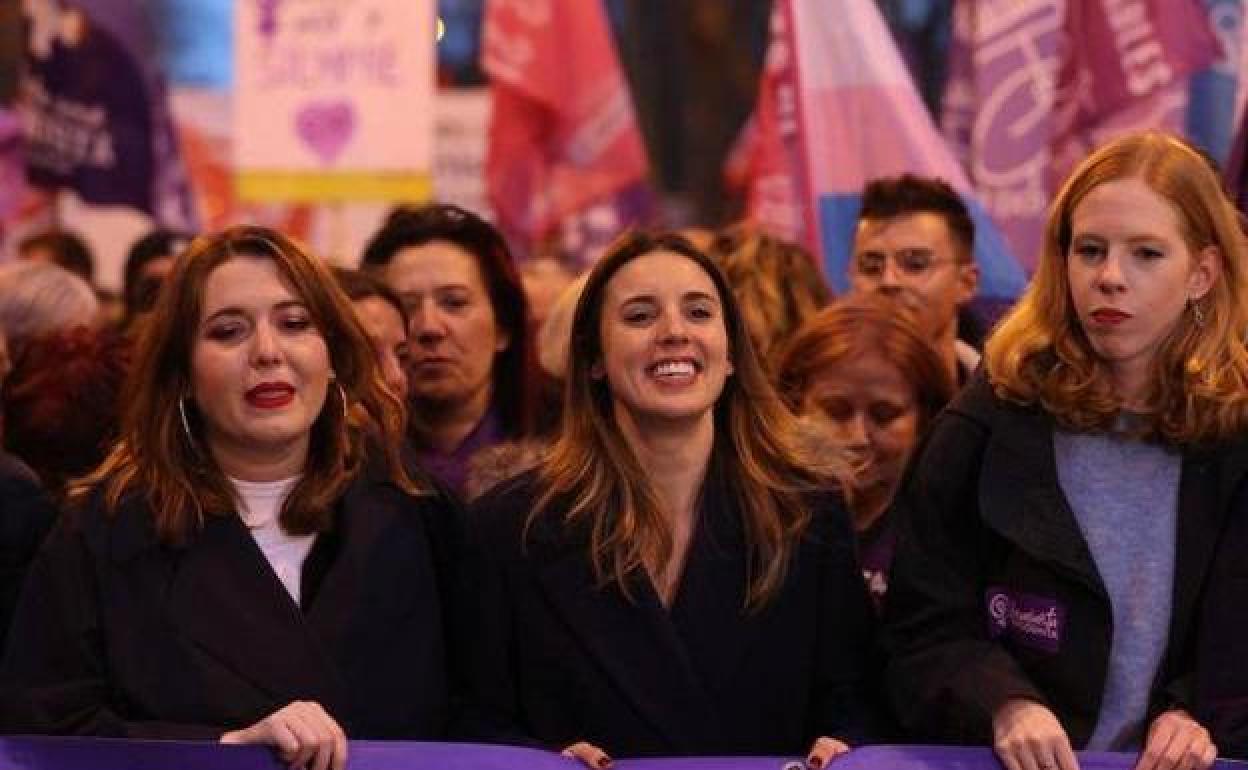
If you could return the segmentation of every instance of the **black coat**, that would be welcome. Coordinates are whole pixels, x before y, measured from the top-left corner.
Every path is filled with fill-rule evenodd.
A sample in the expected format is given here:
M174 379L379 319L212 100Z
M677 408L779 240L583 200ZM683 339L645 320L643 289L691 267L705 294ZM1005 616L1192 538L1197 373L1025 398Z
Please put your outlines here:
M0 452L0 651L3 646L23 581L29 565L56 517L56 509L51 499L43 489L33 471L11 454Z
M991 742L991 714L1010 697L1028 697L1046 704L1060 720L1076 749L1086 744L1098 719L1110 653L1112 618L1110 600L1075 517L1059 485L1052 439L1053 422L1045 412L1000 401L980 376L938 417L908 472L893 508L899 535L885 612L886 688L904 727L917 739L970 743ZM1170 707L1190 707L1195 664L1191 629L1226 507L1218 482L1221 466L1217 453L1186 451L1181 466L1174 588L1167 649L1152 687L1149 718ZM1030 617L1001 613L1006 598Z
M413 499L388 483L361 478L354 482L336 507L333 531L319 535L305 563L302 578L303 608L296 606L238 516L210 516L185 548L158 544L145 503L133 496L111 517L94 507L65 515L32 566L0 672L0 729L5 732L142 737L216 737L223 731L248 726L294 700L319 701L352 738L437 738L443 734L446 706L445 657L442 614L425 518L440 515L446 501L436 497Z
M670 611L664 608L644 574L629 580L632 601L613 583L599 585L588 558L588 532L564 526L558 513L547 511L523 537L524 524L537 496L533 472L495 487L469 511L471 543L465 598L469 621L458 642L466 651L468 704L463 717L463 737L558 748L585 739L614 756L741 754L793 754L806 751L814 737L826 735L858 740L866 713L864 692L872 686L873 615L855 560L847 513L837 496L820 496L812 526L796 550L785 583L769 605L755 615L744 612L746 569L742 522L720 476L707 481L683 576Z
M1233 500L1227 518L1226 529L1211 569L1198 627L1196 654L1197 667L1194 716L1210 730L1221 756L1236 759L1248 759L1248 607L1248 485L1237 484L1248 464L1248 445L1226 455L1227 468L1221 480L1221 494Z

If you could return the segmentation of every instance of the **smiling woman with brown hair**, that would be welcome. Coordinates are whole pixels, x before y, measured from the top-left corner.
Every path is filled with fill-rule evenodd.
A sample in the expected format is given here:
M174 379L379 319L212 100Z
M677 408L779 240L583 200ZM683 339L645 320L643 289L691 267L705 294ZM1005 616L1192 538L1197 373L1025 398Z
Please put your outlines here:
M238 226L195 241L176 266L139 341L127 391L121 438L101 467L76 487L75 502L32 567L0 673L0 729L11 732L166 738L191 737L273 745L290 764L342 768L347 738L439 737L445 701L441 610L425 519L446 504L403 470L397 449L403 423L402 402L386 388L364 330L326 267L276 231Z
M871 611L854 559L852 537L837 482L847 467L840 457L811 457L794 444L793 421L766 380L727 282L711 261L681 237L633 234L619 241L591 271L574 315L562 432L538 469L501 485L477 502L469 518L474 545L462 607L470 621L458 640L465 646L469 738L534 743L562 750L598 768L612 756L695 754L788 754L806 751L817 766L862 737L873 625Z

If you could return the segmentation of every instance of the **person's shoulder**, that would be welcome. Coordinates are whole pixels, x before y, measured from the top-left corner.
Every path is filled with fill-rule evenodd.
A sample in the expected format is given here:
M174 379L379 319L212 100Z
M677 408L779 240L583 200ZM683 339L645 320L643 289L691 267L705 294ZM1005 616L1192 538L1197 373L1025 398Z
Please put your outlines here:
M941 427L941 423L953 423L953 430L961 430L968 422L989 431L1007 426L1020 419L1034 419L1041 411L1039 407L1025 405L1002 396L981 366L970 380L954 397L938 417L934 431L942 427L946 430L952 429L947 425Z
M118 497L115 504L111 503L107 483L101 482L65 504L56 527L63 537L81 539L90 551L117 562L125 562L146 551L160 546L151 509L145 496L137 490L126 491Z
M540 495L540 479L537 469L531 469L497 484L479 497L469 507L467 513L468 528L477 540L511 542L523 537L529 523L530 515L537 503Z

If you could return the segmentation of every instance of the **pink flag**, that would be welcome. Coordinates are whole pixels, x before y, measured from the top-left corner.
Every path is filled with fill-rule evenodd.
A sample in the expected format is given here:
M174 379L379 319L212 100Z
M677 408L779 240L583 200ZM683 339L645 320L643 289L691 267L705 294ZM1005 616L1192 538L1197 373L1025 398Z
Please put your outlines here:
M1146 128L1180 130L1183 125L1188 75L1210 64L1218 50L1198 0L958 0L954 14L954 38L942 120L945 133L963 158L976 192L1024 264L1033 268L1040 245L1047 206L1062 179L1090 148L1119 133Z
M627 85L621 71L602 4L597 0L488 0L483 40L483 67L491 77L494 100L486 168L488 194L503 230L523 248L550 233L566 218L647 179L646 156Z

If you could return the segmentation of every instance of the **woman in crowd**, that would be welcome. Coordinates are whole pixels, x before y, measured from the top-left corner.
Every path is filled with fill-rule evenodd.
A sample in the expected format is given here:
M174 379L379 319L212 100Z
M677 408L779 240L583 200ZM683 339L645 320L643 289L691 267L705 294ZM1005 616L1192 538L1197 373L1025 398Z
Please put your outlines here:
M447 203L398 210L368 244L362 261L365 268L376 271L401 298L410 318L409 400L412 432L424 468L455 492L462 490L470 457L480 449L527 435L531 429L533 364L525 296L502 235L477 215Z
M195 241L175 267L138 343L120 440L104 464L77 488L78 506L67 512L31 569L0 673L0 729L11 732L171 738L187 737L272 745L294 766L343 768L347 736L358 738L437 737L442 731L445 697L441 611L422 510L444 504L403 471L398 446L403 424L402 404L384 385L366 336L327 268L278 233L259 227L238 227ZM369 446L380 446L379 457L365 456Z
M361 271L335 268L333 272L340 286L351 300L358 317L371 341L385 381L396 396L405 399L407 392L407 366L409 358L408 329L408 317L402 302L392 290L377 278Z
M904 723L916 736L968 742L991 742L1008 770L1076 770L1073 748L1141 752L1140 770L1209 767L1217 753L1208 731L1191 714L1192 628L1201 587L1226 505L1219 492L1238 483L1219 448L1248 428L1248 317L1244 238L1214 170L1191 146L1164 134L1146 133L1119 138L1093 153L1073 172L1053 203L1037 273L1024 296L986 343L985 375L969 386L937 419L896 499L899 533L886 612L890 696Z
M887 511L902 476L903 469L920 435L953 395L954 386L947 367L900 304L881 294L862 294L840 299L808 321L782 351L776 373L781 395L792 410L806 418L811 427L849 454L856 465L849 500L861 568L877 610L883 604L894 547L895 526Z
M495 488L478 501L469 517L474 547L462 602L469 622L459 639L466 653L467 733L473 739L524 742L559 748L598 768L615 756L699 754L786 754L807 751L814 766L825 763L861 735L864 708L859 697L868 677L873 618L853 556L851 528L834 480L848 465L805 456L792 442L792 419L771 390L753 351L743 319L720 271L700 252L677 236L630 235L610 249L588 277L573 323L563 430L539 467Z

